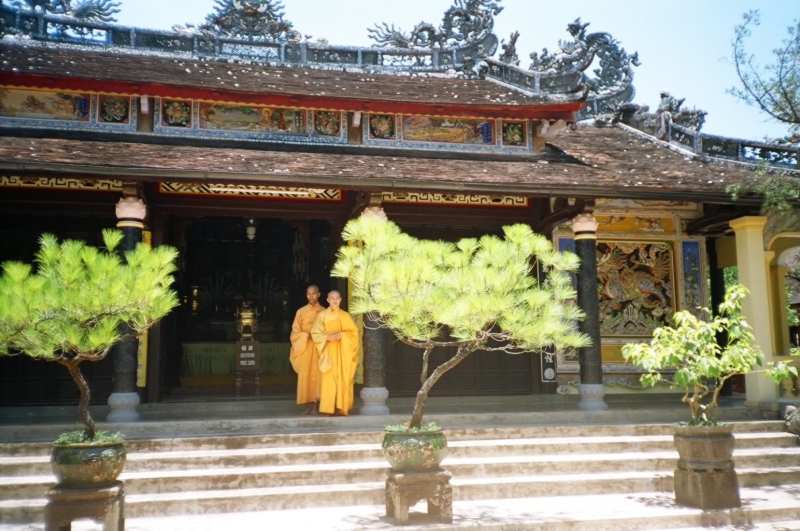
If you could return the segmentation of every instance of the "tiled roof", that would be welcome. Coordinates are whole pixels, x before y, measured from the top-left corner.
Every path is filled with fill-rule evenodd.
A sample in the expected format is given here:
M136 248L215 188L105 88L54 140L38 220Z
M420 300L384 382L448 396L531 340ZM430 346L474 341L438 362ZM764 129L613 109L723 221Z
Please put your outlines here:
M0 83L13 83L13 73L137 83L144 83L207 89L229 93L239 92L413 103L464 105L525 106L553 103L530 98L487 80L436 77L426 74L373 74L286 66L278 67L201 61L194 59L177 59L160 56L86 51L63 48L49 48L3 45L0 50Z
M252 183L299 186L336 187L348 189L394 189L411 190L427 188L462 192L532 195L542 194L605 197L621 196L647 198L715 199L723 202L730 201L725 189L728 184L752 178L753 172L741 167L727 167L709 163L674 152L661 143L636 136L617 128L580 127L553 139L548 156L523 160L476 160L428 158L421 154L388 155L365 149L363 154L314 153L118 142L3 137L0 143L0 171L35 174L54 172L125 178Z

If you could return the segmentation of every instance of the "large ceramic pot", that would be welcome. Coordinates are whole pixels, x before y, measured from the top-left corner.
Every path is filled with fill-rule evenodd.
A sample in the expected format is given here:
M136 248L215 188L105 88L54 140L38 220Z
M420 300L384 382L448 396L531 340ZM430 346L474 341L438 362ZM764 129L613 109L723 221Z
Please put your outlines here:
M741 507L738 479L732 458L735 442L731 426L698 427L688 426L676 426L674 440L680 458L674 476L674 484L677 503L700 508L705 510Z
M426 471L438 469L447 452L447 439L441 430L409 433L386 431L382 445L384 456L391 465L392 469L396 471Z
M113 483L122 472L126 459L126 453L123 442L106 443L55 445L51 457L51 468L61 487L80 488L105 486Z

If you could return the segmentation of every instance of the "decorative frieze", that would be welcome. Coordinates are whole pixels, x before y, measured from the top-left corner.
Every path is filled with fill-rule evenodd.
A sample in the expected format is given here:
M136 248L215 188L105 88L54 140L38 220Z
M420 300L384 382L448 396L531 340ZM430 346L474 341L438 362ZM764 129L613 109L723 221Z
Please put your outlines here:
M367 117L363 135L364 145L423 150L472 151L494 150L515 153L532 151L532 131L528 120L512 120L469 118L461 117L369 113Z
M382 203L416 204L467 206L505 208L527 208L529 204L529 198L517 196L494 196L430 192L402 192L382 192Z
M342 190L266 186L258 185L223 184L193 183L177 183L161 182L159 186L159 193L166 195L210 196L227 197L242 197L268 199L327 201L342 201Z
M467 119L443 117L411 116L403 115L402 120L402 141L407 142L421 142L478 145L483 146L496 145L495 130L495 120Z
M121 181L97 179L81 179L61 177L10 176L4 175L0 177L0 187L9 188L17 188L42 189L74 191L87 191L122 192L122 186Z
M303 136L307 134L307 126L306 111L302 109L268 106L199 102L199 129L204 130L235 131L250 133L263 133L277 135Z
M130 96L103 94L84 92L73 92L0 87L0 126L13 127L26 127L56 129L79 129L125 130L131 131L136 129L136 100Z
M165 98L156 98L154 132L171 136L185 136L263 141L281 141L295 143L347 143L346 112L262 105L197 101Z

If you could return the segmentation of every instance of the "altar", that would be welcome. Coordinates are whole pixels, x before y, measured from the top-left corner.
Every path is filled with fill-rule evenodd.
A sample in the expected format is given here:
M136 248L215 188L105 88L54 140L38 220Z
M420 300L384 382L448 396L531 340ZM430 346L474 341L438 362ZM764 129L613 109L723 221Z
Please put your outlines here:
M235 373L236 347L235 342L186 342L182 344L183 362L183 377L194 377L208 375L231 375ZM290 375L294 373L289 362L290 343L269 343L261 342L259 351L261 374Z

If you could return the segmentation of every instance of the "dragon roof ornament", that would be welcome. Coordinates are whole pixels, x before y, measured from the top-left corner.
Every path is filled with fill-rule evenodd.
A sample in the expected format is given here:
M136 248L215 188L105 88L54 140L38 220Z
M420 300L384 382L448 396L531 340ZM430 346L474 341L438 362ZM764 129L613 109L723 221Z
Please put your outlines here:
M421 22L409 34L385 22L368 29L369 37L375 41L379 47L385 47L403 49L464 48L474 49L473 58L493 55L497 48L497 38L492 32L494 24L494 17L502 11L499 0L454 0L454 4L445 12L442 22L438 28L431 23Z
M80 0L76 2L72 0L13 0L10 5L19 10L64 17L86 22L108 23L117 22L113 15L119 12L120 2L111 0Z
M532 61L527 69L519 66L516 50L517 31L511 34L508 43L503 41L503 53L496 59L486 57L481 63L466 66L463 72L464 77L483 77L533 96L540 94L557 95L572 99L584 99L590 104L580 112L580 119L610 112L633 100L635 92L633 86L633 67L640 65L638 53L628 54L610 34L604 32L587 33L588 22L583 24L580 17L566 27L573 40L559 42L559 50L552 54L545 48L540 54L536 52L529 54ZM584 74L599 57L599 66L593 70L593 77Z

